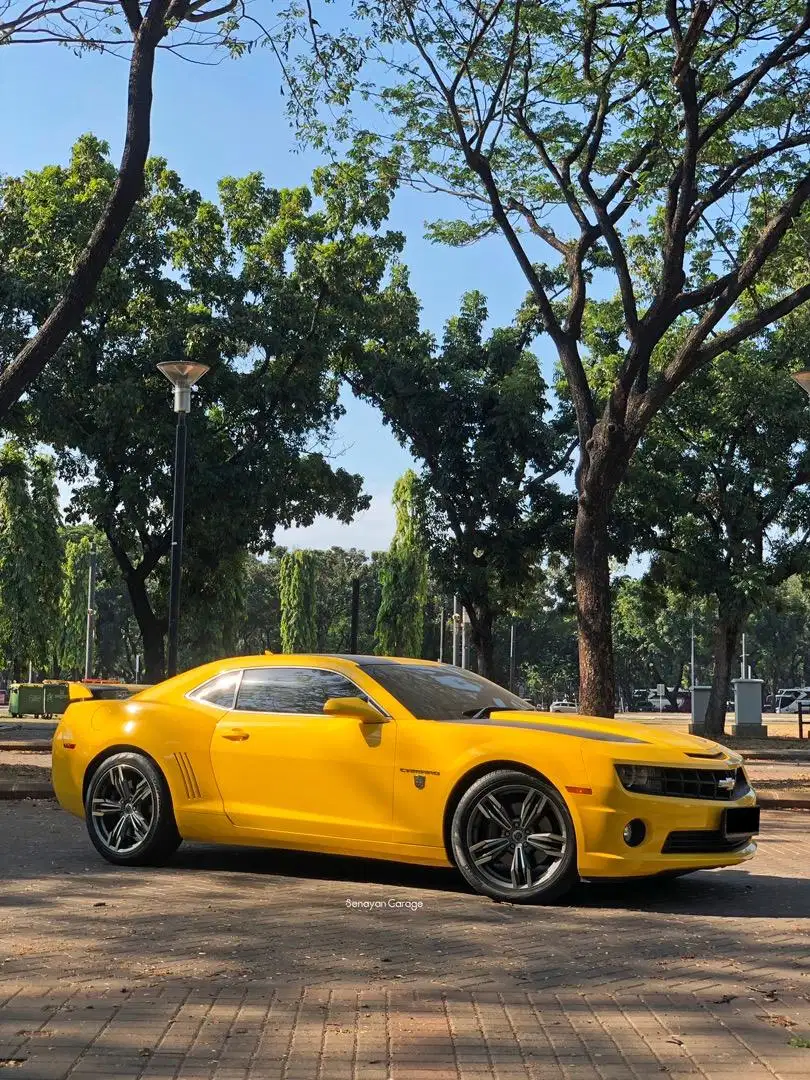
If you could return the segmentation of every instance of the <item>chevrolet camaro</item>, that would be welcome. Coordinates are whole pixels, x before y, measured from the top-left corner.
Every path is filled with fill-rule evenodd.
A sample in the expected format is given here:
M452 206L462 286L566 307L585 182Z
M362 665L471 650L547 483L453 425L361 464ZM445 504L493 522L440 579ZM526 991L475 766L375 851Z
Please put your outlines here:
M741 863L755 855L760 810L739 756L716 743L652 726L577 715L543 713L499 686L465 669L419 660L363 656L269 655L222 660L184 673L123 700L78 699L69 705L53 738L53 784L62 807L85 820L92 844L111 863L137 865L167 860L183 840L283 848L456 867L476 891L499 900L548 902L562 895L576 880L671 875Z

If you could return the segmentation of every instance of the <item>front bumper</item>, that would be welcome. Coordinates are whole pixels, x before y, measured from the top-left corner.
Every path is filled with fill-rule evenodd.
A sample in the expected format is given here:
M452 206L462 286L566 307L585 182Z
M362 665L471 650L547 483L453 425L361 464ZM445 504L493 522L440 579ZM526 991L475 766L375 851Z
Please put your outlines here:
M576 799L576 812L579 818L579 873L584 878L619 878L649 876L662 873L736 865L751 859L758 849L755 840L738 840L729 846L732 850L718 850L723 812L729 808L756 806L756 793L750 788L737 799L706 799L637 794L628 791L612 776L609 783L594 788L591 796L580 795ZM672 833L706 834L705 850L667 851L668 839ZM633 819L641 819L646 829L645 839L636 847L627 846L623 837L625 826ZM692 846L701 846L695 834Z

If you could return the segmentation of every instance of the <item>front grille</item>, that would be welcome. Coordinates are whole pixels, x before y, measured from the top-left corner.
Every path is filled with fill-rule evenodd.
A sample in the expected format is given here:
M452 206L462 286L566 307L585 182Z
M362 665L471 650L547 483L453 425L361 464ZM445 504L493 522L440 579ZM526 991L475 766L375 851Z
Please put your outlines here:
M653 766L619 766L617 770L625 788L636 793L673 797L728 801L739 799L750 790L745 774L741 768L727 769L684 768Z
M737 837L729 838L720 830L686 830L670 832L662 848L662 853L671 854L704 854L731 852L744 848L750 843L751 837L745 837L741 839Z

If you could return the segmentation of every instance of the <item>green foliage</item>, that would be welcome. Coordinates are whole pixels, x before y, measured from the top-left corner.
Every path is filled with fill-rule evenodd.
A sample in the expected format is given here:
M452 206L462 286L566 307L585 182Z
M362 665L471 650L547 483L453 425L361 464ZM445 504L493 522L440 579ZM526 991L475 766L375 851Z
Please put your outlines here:
M14 418L18 431L55 447L60 477L73 486L70 520L89 519L108 536L137 612L151 667L160 667L165 619L174 427L167 384L154 365L180 355L212 366L200 385L190 417L184 560L184 620L203 627L208 604L225 600L209 590L221 567L232 616L240 604L238 554L268 549L277 527L309 524L321 513L347 521L366 504L360 477L332 467L322 449L341 410L334 358L374 337L383 323L395 328L399 314L386 308L385 276L403 238L378 228L387 210L390 178L371 179L355 164L320 171L315 180L317 199L305 188L280 191L267 187L259 174L222 180L217 204L186 187L161 159L148 163L145 192L105 273L80 330L63 346L60 362L44 373ZM0 181L0 265L6 287L0 300L0 366L6 364L46 315L65 285L68 269L95 222L117 174L104 144L86 135L75 145L70 163ZM220 644L233 640L229 629Z
M390 285L391 305L405 311L398 340L393 327L383 346L369 348L349 361L346 373L356 393L375 404L400 441L422 466L413 491L432 569L440 593L459 595L470 615L478 651L487 654L481 667L490 674L492 622L496 613L516 608L531 589L543 551L568 542L572 504L549 479L566 468L566 444L573 450L570 422L565 414L552 416L536 358L524 346L533 332L530 312L521 311L514 326L496 329L486 336L487 307L481 293L465 294L459 314L448 322L440 347L418 327L418 311L411 307L406 284L400 276Z
M694 623L696 639L696 669L698 680L705 675L711 648L710 630L715 623L715 608L711 601L697 597L689 590L682 592L647 577L639 578L621 577L614 585L613 631L618 684L628 704L633 690L648 689L662 682L666 686L672 705L676 704L674 691L690 684L691 629Z
M746 636L747 655L755 676L763 679L774 694L780 687L805 685L810 674L810 594L807 587L807 580L794 575L772 591L760 609L749 618Z
M317 652L347 652L350 645L352 583L355 577L360 581L360 603L358 629L358 649L360 653L373 653L375 626L380 597L379 570L375 557L369 558L366 553L355 548L345 549L334 546L330 549L311 552L316 563L317 585L316 611L317 629Z
M286 653L313 653L317 647L316 596L316 563L311 551L294 551L284 555L281 560L279 570L280 603L281 611L280 631L282 651Z
M393 539L380 571L381 595L377 623L377 650L384 655L418 657L422 652L428 579L426 554L421 543L420 528L415 500L419 478L409 469L395 484L392 499L396 512L396 525Z
M476 3L454 0L349 0L341 21L324 0L286 9L292 51L300 54L289 103L305 133L324 148L362 126L362 149L372 170L393 159L399 176L418 190L439 196L444 218L428 229L437 242L464 245L500 232L527 281L537 332L545 332L559 363L581 438L577 471L579 539L574 552L583 657L583 703L586 710L609 716L613 706L608 539L615 495L653 418L674 393L715 357L735 349L810 300L806 239L810 233L810 25L804 0L737 4L668 0L605 3L600 0ZM734 588L752 599L760 584L750 579ZM455 198L458 220L449 220L448 203Z
M244 587L245 600L242 625L239 630L236 652L243 654L259 654L266 651L281 652L279 579L280 561L286 553L284 548L275 547L266 557L259 558L253 557L248 558L245 572Z
M38 669L49 668L53 660L53 635L57 625L57 611L60 588L62 548L59 529L61 523L52 459L40 454L28 454L19 443L9 440L0 449L0 654L15 674L20 674L29 660Z
M779 583L810 565L807 522L810 514L810 453L807 442L810 418L807 400L790 377L798 342L793 327L784 328L717 359L677 394L652 426L632 467L623 508L634 525L637 546L655 553L654 575L698 597L716 597L721 616L738 615L742 618L768 598ZM805 342L810 324L802 321Z
M66 538L62 574L62 587L59 603L59 614L60 630L58 652L60 672L84 675L86 641L89 566L93 540L87 534Z
M716 602L715 666L708 720L721 731L733 662L739 650L739 638L751 613L767 603L782 581L810 567L810 489L810 452L807 441L810 419L807 400L790 377L795 355L794 329L791 324L714 361L676 394L652 424L631 469L621 506L632 525L637 547L653 552L652 579L696 598L713 598ZM806 341L807 321L801 320Z

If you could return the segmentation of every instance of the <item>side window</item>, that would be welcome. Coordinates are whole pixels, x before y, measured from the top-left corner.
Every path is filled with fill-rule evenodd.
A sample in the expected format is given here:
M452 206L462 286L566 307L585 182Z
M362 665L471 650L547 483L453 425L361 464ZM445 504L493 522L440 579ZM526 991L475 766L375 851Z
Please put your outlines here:
M208 704L226 709L232 709L234 705L234 697L242 673L238 671L231 671L215 677L190 693L190 697Z
M276 713L319 714L323 712L323 706L328 698L365 696L351 681L335 672L302 668L273 667L249 669L245 670L239 690L236 706L237 710Z

